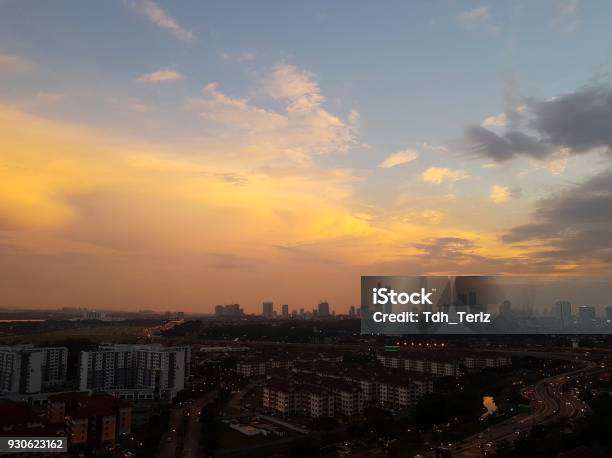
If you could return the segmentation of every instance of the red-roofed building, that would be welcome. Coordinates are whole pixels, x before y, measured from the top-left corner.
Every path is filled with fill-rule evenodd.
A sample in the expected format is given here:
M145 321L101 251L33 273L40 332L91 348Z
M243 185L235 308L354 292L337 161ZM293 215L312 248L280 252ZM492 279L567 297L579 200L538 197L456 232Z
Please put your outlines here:
M74 445L86 445L98 447L114 444L120 434L129 434L131 430L131 414L132 408L130 403L107 394L89 394L80 392L63 393L49 397L47 412L49 422L53 424L65 422L70 443Z

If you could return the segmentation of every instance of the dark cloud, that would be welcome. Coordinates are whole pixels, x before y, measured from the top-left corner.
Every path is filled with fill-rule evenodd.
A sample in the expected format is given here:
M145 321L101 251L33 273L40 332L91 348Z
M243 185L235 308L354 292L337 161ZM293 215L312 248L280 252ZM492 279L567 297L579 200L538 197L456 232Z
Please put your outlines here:
M465 131L465 136L470 148L471 152L482 157L488 157L496 161L501 162L512 159L518 155L523 154L537 158L542 158L550 153L550 148L541 141L522 132L513 130L507 132L501 136L481 126L469 126Z
M612 169L609 169L576 186L572 187L540 201L533 215L533 223L516 227L503 236L503 241L510 243L539 241L550 248L543 255L568 260L602 260L607 261L612 259Z
M543 159L562 148L566 148L570 154L582 154L597 148L612 150L612 90L609 85L585 87L576 92L545 100L531 98L525 101L525 111L510 110L506 112L506 118L510 113L512 117L509 124L512 128L501 135L481 126L468 126L465 130L464 139L467 150L478 157L488 158L500 162L507 161L521 155L538 159ZM522 130L517 129L522 126Z
M583 90L547 101L529 101L528 106L534 117L533 126L548 143L558 146L570 148L574 153L583 153L595 148L601 147L612 148L612 89L608 86L587 88Z

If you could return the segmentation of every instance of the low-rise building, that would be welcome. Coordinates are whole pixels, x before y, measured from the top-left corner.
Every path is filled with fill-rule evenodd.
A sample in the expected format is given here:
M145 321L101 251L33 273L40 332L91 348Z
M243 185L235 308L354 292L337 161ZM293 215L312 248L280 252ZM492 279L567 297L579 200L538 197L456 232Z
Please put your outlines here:
M107 394L91 394L80 392L64 393L50 396L47 406L47 417L50 424L65 424L70 444L77 446L103 447L114 444L121 434L127 434L131 433L132 413L132 408L130 403Z

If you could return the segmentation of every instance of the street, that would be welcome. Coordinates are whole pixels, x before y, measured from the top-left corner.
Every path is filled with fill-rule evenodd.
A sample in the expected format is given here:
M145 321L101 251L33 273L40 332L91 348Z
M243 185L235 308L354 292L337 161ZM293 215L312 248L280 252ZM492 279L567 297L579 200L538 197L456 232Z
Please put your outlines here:
M158 458L193 458L203 456L204 451L201 448L201 430L199 419L201 410L217 396L218 392L215 390L193 400L186 402L181 406L173 408L170 414L170 424L169 431L162 436L155 456Z

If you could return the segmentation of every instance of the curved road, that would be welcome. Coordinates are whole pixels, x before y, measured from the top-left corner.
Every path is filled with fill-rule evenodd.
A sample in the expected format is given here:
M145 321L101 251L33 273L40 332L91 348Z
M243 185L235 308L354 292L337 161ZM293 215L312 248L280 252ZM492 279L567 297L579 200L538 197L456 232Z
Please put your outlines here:
M452 456L466 458L481 457L494 448L494 443L506 440L511 442L520 433L528 432L533 425L548 422L561 417L571 418L585 414L588 410L588 406L576 396L563 390L564 386L577 378L596 373L602 370L597 363L583 359L578 360L586 365L582 368L540 380L534 387L534 407L531 415L517 415L494 426L478 434L469 437L451 446ZM435 452L431 451L425 455L430 458ZM576 362L575 355L571 355L571 361ZM568 354L563 359L570 359Z

